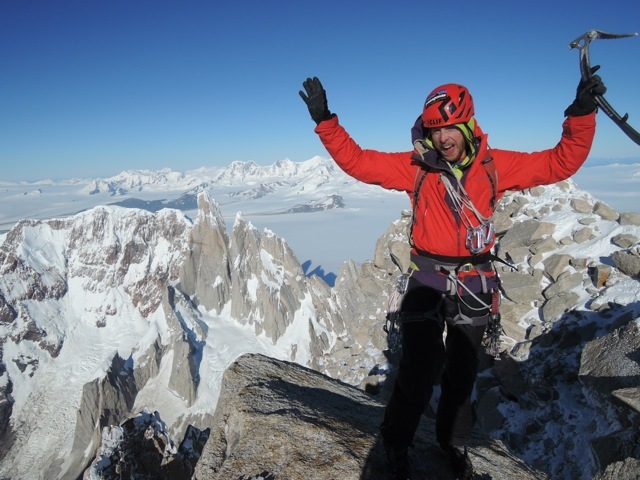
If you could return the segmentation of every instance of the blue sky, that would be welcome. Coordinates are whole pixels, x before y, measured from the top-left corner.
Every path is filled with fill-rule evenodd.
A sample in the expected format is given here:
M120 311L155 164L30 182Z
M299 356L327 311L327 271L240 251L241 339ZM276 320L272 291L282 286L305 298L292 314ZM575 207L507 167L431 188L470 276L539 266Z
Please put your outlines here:
M270 164L285 157L300 162L325 153L313 131L314 125L298 93L305 78L318 75L327 90L330 108L362 147L388 151L410 150L410 129L428 92L439 84L451 82L466 84L475 99L477 120L494 147L528 151L550 148L558 141L564 108L573 100L579 76L578 51L568 49L569 42L592 28L619 34L640 31L640 8L635 0L537 2L489 1L432 2L401 0L345 1L220 2L211 0L4 0L0 1L0 180L11 181L113 176L126 169L170 169L183 171L204 166L224 166L236 160ZM622 114L629 113L629 124L640 130L640 37L616 40L597 40L591 44L591 63L603 65L600 72L609 90L605 98ZM591 159L640 158L640 149L601 112Z

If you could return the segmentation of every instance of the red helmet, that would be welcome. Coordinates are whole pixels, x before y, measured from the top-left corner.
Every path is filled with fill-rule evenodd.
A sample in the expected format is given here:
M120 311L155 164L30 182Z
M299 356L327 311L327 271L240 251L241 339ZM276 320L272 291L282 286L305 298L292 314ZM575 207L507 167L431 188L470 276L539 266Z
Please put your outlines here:
M427 97L422 115L423 123L425 128L436 128L461 123L467 123L474 115L474 107L473 100L467 88L461 85L455 84L445 84L434 89Z

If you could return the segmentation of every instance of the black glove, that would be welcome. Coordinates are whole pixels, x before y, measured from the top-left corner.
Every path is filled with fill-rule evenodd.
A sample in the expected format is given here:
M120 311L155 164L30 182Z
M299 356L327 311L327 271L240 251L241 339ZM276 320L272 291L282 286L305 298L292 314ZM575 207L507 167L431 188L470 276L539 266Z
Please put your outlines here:
M596 110L597 106L594 96L597 95L604 95L606 88L599 75L593 75L601 66L595 66L591 68L591 75L587 80L581 79L577 88L576 100L565 110L564 115L567 116L581 116L589 114Z
M333 116L329 110L326 96L326 92L318 78L314 77L315 78L308 78L303 84L306 94L299 90L299 94L306 104L312 119L318 124L323 121L329 119Z

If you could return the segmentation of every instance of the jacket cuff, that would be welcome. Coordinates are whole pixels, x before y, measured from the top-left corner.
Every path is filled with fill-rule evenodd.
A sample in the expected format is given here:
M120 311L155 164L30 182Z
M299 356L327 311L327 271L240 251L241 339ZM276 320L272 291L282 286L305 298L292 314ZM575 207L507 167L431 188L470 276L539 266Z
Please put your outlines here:
M316 133L320 133L325 130L328 129L332 128L338 125L339 123L337 114L333 113L331 118L322 121L316 126L314 130Z

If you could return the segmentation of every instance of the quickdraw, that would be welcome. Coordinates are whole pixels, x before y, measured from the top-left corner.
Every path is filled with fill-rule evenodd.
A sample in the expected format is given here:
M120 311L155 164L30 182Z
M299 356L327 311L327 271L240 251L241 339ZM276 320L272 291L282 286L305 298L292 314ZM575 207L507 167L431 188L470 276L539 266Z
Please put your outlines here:
M492 301L490 309L490 318L485 331L484 346L485 344L485 352L496 360L500 360L501 356L501 352L500 348L501 344L501 337L505 332L502 326L499 308L500 300L501 296L498 287L492 291Z
M403 272L396 280L396 284L394 289L390 296L388 304L386 319L383 329L387 335L388 349L391 354L397 354L401 349L401 332L400 321L401 315L400 308L402 299L407 290L409 275ZM402 271L402 267L398 258L391 252L391 258L394 264Z
M589 46L590 42L596 39L613 39L637 36L639 33L621 34L613 34L604 32L597 30L591 30L582 35L569 44L570 49L576 48L579 49L579 54L581 75L583 80L587 80L592 76L589 55ZM628 113L621 117L602 95L595 95L594 97L597 104L614 123L632 140L640 146L640 134L627 123Z

